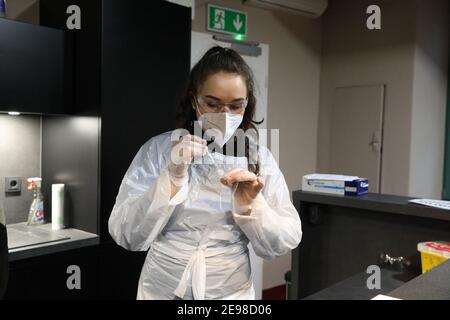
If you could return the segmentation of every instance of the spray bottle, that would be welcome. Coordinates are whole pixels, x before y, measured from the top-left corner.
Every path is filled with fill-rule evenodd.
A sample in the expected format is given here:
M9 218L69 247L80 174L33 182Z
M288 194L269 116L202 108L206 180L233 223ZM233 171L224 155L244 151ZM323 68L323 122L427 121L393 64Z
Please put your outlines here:
M36 225L44 223L44 200L43 196L41 192L42 179L37 177L27 179L27 190L33 190L33 201L30 207L28 218L27 225Z

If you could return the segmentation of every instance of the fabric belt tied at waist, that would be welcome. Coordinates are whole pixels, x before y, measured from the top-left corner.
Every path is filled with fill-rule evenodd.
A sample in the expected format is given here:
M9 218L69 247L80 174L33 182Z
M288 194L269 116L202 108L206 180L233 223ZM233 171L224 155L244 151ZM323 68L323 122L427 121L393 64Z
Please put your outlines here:
M194 300L205 300L206 275L205 246L199 246L195 252L191 257L183 273L179 283L177 287L173 293L180 298L184 297L188 284L189 280L191 280L191 284Z

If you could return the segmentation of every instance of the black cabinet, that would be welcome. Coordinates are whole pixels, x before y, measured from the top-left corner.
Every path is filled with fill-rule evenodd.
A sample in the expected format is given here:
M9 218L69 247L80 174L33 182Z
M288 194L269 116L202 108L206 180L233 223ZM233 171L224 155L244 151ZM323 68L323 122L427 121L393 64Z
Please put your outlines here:
M101 118L99 171L100 181L100 235L104 241L110 241L107 224L123 175L140 147L151 137L174 128L176 101L187 79L190 67L191 17L188 8L164 1L133 0L125 2L118 0L40 0L41 24L52 28L65 28L67 15L66 10L69 5L79 5L81 12L81 29L70 31L74 38L74 50L75 114L97 115Z
M71 112L72 102L72 68L71 41L70 36L61 30L14 21L0 18L0 111L17 111L29 113L52 114L66 114Z
M40 25L65 30L70 35L73 42L73 113L79 115L99 115L101 104L101 69L102 31L102 0L42 0L40 3ZM72 5L79 5L81 12L81 29L67 30L66 23L68 17L67 8Z
M98 246L84 248L17 261L10 262L10 275L7 290L4 298L7 300L30 299L94 299L98 297L99 288L97 280L99 276L99 263L100 259ZM73 286L79 283L79 287Z
M99 257L101 262L100 265L100 269L99 278L97 279L99 291L98 296L103 299L122 299L135 300L137 294L138 282L143 265L145 260L146 252L130 252L111 242L100 244Z
M191 21L190 10L184 7L163 1L132 0L125 5L121 0L104 0L103 5L102 67L101 110L102 123L101 142L102 165L101 174L101 235L105 241L109 239L107 224L122 178L139 148L151 137L174 128L176 101L187 79L190 67L190 47Z
M81 10L81 30L67 31L72 35L74 43L74 115L98 116L101 122L100 131L98 167L99 189L99 232L102 242L99 248L99 277L91 280L99 287L98 297L135 299L137 283L145 257L146 252L129 252L117 246L110 237L108 230L108 220L123 177L137 151L151 137L174 128L176 101L188 77L190 65L191 20L190 9L164 1L133 0L129 1L117 0L40 0L41 24L53 28L65 29L68 5L78 5ZM64 173L62 166L48 166L47 175L58 176ZM63 126L55 125L53 132L47 130L46 135L63 135ZM59 144L59 153L71 152L72 145Z

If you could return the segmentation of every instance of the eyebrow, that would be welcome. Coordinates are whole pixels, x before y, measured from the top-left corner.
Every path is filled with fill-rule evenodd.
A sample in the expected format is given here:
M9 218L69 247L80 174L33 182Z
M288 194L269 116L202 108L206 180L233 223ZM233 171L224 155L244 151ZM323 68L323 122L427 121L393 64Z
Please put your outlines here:
M219 102L221 102L221 99L218 98L210 95L207 95L204 97L209 98L215 100ZM238 98L233 100L230 102L235 102L245 100L245 98Z

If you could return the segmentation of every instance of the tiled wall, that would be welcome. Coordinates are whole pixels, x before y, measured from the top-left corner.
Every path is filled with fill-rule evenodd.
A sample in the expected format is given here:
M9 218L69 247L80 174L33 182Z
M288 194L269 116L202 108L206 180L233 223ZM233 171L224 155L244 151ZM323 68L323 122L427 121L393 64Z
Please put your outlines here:
M32 200L32 192L26 189L26 179L30 177L38 177L41 173L41 116L30 115L12 116L4 114L0 114L0 206L4 207L7 224L22 222L26 221L28 213ZM22 177L22 182L21 193L17 196L5 196L5 177Z

